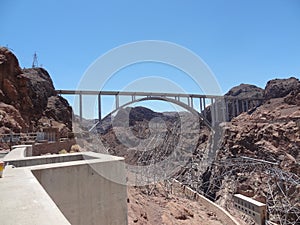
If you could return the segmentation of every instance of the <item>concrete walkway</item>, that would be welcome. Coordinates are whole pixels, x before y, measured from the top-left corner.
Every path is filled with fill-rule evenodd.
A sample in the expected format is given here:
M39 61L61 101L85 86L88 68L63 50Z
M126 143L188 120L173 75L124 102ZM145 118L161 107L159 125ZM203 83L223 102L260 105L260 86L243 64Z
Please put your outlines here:
M60 225L70 224L68 221L34 176L29 169L21 168L12 168L12 166L7 166L4 171L3 178L0 178L0 224L11 225L19 224L20 225L45 225L62 224Z

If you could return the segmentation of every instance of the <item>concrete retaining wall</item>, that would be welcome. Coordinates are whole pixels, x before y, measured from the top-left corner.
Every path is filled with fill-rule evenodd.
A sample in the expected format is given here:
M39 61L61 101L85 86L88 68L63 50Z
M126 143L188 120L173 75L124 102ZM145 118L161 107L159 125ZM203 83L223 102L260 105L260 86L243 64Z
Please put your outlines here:
M75 139L71 139L71 140L60 142L45 143L37 144L33 145L32 151L32 155L35 156L37 156L49 153L53 154L57 154L60 150L64 149L68 151L71 147L72 145L76 144L76 143Z
M91 165L87 164L62 166L37 170L33 170L33 174L35 175L46 191L72 225L92 224L127 225L127 187L124 185L125 181L124 161L109 161ZM103 178L103 172L106 173L105 177L114 176L115 180L117 175L123 184L117 183L109 179ZM101 170L101 174L96 172Z
M208 210L214 213L217 217L219 219L225 224L228 225L240 225L228 212L213 202L196 192L190 188L184 185L178 181L177 180L173 180L172 187L172 192L176 194L178 193L181 194L183 193L187 198L194 200L200 203L205 206Z

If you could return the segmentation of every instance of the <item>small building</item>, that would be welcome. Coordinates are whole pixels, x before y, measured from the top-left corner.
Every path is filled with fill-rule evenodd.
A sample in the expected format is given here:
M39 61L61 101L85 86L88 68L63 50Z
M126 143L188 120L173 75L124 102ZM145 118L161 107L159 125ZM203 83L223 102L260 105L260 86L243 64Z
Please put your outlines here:
M252 217L258 225L265 225L266 217L266 204L260 202L253 199L240 194L235 194L233 198L234 200L234 207L240 211Z
M47 142L57 142L55 141L59 140L59 130L58 128L48 127L47 128L43 128L44 136L45 139L49 141Z

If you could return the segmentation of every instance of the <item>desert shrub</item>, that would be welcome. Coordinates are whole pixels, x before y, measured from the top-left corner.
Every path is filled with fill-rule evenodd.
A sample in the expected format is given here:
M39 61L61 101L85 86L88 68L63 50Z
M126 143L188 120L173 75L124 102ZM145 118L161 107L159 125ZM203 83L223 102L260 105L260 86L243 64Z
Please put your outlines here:
M75 144L71 146L70 152L80 152L81 151L81 147L77 144Z
M67 154L68 152L64 149L63 149L59 151L59 154Z

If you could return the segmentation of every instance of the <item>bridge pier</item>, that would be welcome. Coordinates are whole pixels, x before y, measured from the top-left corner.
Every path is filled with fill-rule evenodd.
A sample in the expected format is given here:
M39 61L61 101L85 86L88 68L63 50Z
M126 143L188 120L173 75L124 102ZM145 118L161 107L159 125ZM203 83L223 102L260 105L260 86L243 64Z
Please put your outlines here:
M102 117L102 115L100 114L102 114L101 110L102 112L101 107L101 95L99 92L98 97L98 120L101 121Z
M79 96L79 111L80 121L82 121L83 114L82 111L82 94L80 91Z
M230 101L231 105L232 115L234 118L236 115L235 110L235 106L234 101Z
M117 110L119 107L119 95L115 95L115 106Z
M206 109L205 111L206 105L205 96L203 99L203 107L204 111L203 109L204 114L204 118L206 118L207 114L206 116Z
M241 102L242 104L242 111L245 112L246 112L245 101L242 100Z
M202 108L202 98L199 98L199 102L200 106L199 105L200 109L200 113L202 113L203 109Z
M216 98L214 102L214 107L215 119L215 123L219 123L219 110L218 112L217 108L221 108L221 110L224 110L220 107L222 106L217 104L220 104Z
M188 106L192 106L190 104L190 97L187 97L188 102Z
M225 118L228 123L229 119L229 108L228 101L225 100L225 111L226 115L225 113L226 118Z
M240 101L236 100L236 108L237 112L236 115L239 115L240 113L239 106L239 102Z
M211 103L211 108L210 106L211 110L211 121L213 127L215 124L215 108L214 99L212 98L210 99Z

